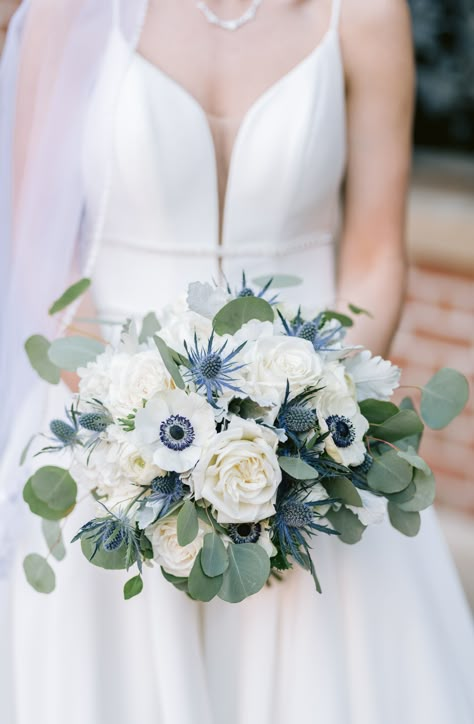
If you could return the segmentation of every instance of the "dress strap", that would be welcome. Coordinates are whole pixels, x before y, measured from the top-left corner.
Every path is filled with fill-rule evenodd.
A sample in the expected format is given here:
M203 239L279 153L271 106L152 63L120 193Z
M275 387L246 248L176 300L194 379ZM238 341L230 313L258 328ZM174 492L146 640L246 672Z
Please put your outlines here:
M113 27L116 28L120 28L121 21L120 17L121 7L120 9L121 0L113 0Z
M332 9L330 25L330 29L338 29L339 24L342 0L332 0Z

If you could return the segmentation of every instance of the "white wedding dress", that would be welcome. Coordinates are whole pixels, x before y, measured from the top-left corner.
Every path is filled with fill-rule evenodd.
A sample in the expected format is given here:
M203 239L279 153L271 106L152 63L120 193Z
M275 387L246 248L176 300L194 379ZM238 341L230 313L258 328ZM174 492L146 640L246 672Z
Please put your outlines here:
M59 584L52 596L41 596L28 587L19 564L24 553L43 550L39 521L30 517L11 588L8 636L0 645L0 672L5 691L0 706L1 724L285 724L289 722L315 724L471 724L474 720L474 641L468 608L433 511L425 511L419 536L408 540L385 523L367 530L362 542L353 548L323 534L314 539L314 560L324 592L318 596L310 576L298 568L240 605L193 602L166 582L157 568L145 571L144 593L124 603L121 590L126 574L99 571L82 557L78 543L70 547L65 561L55 565ZM339 1L335 0L330 28L316 49L257 99L240 123L232 150L224 207L219 209L219 169L215 141L222 126L210 119L190 93L136 52L128 68L114 110L113 158L105 200L97 185L98 169L106 162L104 136L109 70L127 49L117 27L112 34L91 103L83 152L83 170L87 193L87 226L94 238L94 290L100 317L140 314L161 306L183 291L189 281L227 278L236 285L244 268L249 277L282 272L300 275L305 283L287 292L288 298L325 306L333 299L339 195L345 164L345 97L338 29ZM91 512L82 503L65 529L69 540ZM61 393L51 396L51 409L62 409Z

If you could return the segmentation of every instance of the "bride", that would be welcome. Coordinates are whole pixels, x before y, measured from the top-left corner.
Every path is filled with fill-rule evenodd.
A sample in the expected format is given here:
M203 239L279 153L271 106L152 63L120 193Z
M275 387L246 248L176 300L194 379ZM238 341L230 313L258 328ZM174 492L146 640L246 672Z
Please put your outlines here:
M357 324L357 339L378 354L386 352L397 325L405 283L404 221L413 91L413 63L407 5L403 0L30 0L23 3L11 25L2 62L0 92L1 317L0 360L2 458L0 496L0 718L3 724L230 724L304 722L335 724L470 724L474 719L474 640L467 606L433 510L423 512L420 536L409 541L385 523L369 528L359 546L346 546L328 536L315 539L313 555L325 591L317 596L309 576L299 569L236 607L217 600L205 605L191 601L150 570L143 596L122 602L120 575L95 570L72 545L61 567L56 593L45 598L28 588L20 566L23 554L42 548L40 524L24 515L18 459L21 447L47 410L62 406L68 388L63 384L46 401L25 362L20 345L32 331L54 335L45 310L73 278L92 276L93 303L99 317L137 315L167 303L192 280L228 279L234 287L245 268L248 277L285 271L304 278L294 297L313 305L354 302L375 312ZM71 538L88 513L79 505L67 530Z

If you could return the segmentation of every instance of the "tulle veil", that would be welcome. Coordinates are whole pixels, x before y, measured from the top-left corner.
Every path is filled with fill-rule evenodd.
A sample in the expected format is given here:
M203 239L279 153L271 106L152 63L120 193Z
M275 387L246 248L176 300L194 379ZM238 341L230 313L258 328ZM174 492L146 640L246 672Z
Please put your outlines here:
M30 368L24 349L26 337L39 332L51 339L68 320L48 317L47 309L73 279L90 273L92 262L90 244L83 234L84 197L81 174L81 140L89 99L101 67L101 62L111 31L118 29L132 53L138 40L149 0L24 0L11 22L0 66L0 478L0 604L17 537L21 536L22 512L21 490L27 471L19 468L18 451L12 452L12 441L18 420L27 421L32 433L38 428L42 411L40 390L47 388ZM111 85L118 89L128 63L126 57L111 76ZM106 204L107 171L104 167L101 181ZM25 444L29 434L25 429Z

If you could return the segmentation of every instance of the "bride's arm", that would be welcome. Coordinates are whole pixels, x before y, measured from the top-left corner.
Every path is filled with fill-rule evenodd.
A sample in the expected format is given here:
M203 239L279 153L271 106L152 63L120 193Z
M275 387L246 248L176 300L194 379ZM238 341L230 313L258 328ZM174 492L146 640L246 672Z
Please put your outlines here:
M398 324L404 296L406 279L405 224L406 194L409 175L414 76L412 43L408 8L405 0L346 0L343 6L341 32L348 96L348 160L344 217L339 264L338 298L342 308L348 301L372 311L374 318L358 317L353 339L380 354L386 354Z

